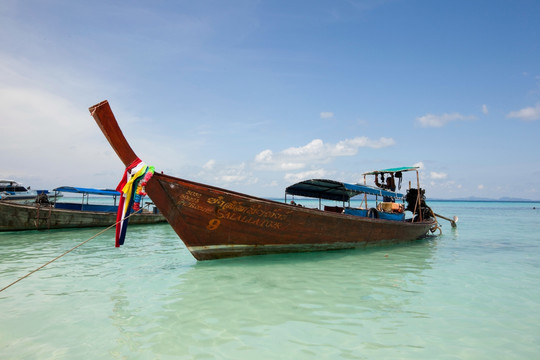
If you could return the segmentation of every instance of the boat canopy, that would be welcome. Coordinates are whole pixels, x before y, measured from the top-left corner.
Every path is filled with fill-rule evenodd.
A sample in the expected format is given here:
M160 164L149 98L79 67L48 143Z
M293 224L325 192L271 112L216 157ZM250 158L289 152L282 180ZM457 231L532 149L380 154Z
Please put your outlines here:
M362 175L375 175L383 173L394 173L399 172L414 171L420 168L418 167L397 167L399 168L394 168L379 170L367 172Z
M120 192L110 189L103 189L87 188L77 187L63 186L53 189L53 190L57 192L77 193L84 194L98 195L113 196L119 196Z
M297 183L286 188L286 194L339 201L349 201L351 198L360 194L367 194L379 196L385 196L399 199L403 199L403 194L394 192L371 186L360 184L351 184L325 179L312 179Z
M17 185L18 186L22 186L22 184L14 180L6 179L0 179L0 185L8 185L13 186Z
M20 183L16 181L7 179L0 179L0 191L15 192L26 192L28 191L26 187L25 187Z

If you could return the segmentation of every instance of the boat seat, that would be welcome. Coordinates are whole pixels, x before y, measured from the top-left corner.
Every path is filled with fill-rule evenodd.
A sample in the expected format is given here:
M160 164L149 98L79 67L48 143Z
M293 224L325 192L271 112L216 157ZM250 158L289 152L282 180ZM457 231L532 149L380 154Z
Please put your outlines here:
M377 210L380 211L388 212L393 213L403 213L404 209L404 208L403 204L392 202L383 202L378 204L377 205Z

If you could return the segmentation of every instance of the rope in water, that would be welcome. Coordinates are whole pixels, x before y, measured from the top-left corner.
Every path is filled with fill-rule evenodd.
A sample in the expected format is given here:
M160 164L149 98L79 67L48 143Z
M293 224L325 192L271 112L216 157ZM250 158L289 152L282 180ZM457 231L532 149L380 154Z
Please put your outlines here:
M116 223L111 225L93 236L67 251L34 270L25 275L1 289L0 288L0 293L17 283L33 274L38 271L57 260L71 252L81 246L93 239L97 237L118 224L120 221ZM127 218L135 214L136 213L131 213Z

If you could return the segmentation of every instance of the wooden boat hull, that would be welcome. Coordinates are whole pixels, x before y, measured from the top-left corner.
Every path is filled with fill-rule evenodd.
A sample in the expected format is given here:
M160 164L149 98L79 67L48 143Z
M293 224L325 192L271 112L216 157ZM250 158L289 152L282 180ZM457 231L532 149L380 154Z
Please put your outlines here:
M58 209L48 206L26 205L18 203L6 201L0 201L0 231L44 230L49 229L72 228L95 227L106 227L116 223L116 213L106 212L77 211ZM160 214L146 213L133 215L129 220L129 224L147 224L165 222L165 218Z
M196 259L205 260L241 256L293 252L333 250L408 242L424 237L437 222L433 219L422 222L395 221L369 218L310 209L250 196L215 187L156 173L147 184L146 191L154 203ZM123 163L128 166L139 159L123 135L106 100L89 109L96 122Z
M155 174L147 186L147 192L156 205L196 259L205 260L241 256L295 252L319 251L345 249L409 242L424 237L434 225L433 221L412 223L408 222L383 220L336 213L301 207L254 197L161 174Z

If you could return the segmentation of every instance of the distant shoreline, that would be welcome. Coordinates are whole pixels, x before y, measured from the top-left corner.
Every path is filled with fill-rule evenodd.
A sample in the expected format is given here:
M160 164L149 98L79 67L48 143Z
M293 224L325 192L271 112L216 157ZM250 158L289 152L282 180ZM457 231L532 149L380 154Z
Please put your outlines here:
M490 203L494 202L515 203L540 203L540 200L515 199L446 199L430 198L426 198L426 202L434 201L445 202L467 202ZM283 202L284 198L270 197L268 200L278 201ZM299 197L298 199L305 199L309 200L311 198L303 198ZM357 199L351 199L351 201L358 200L362 200L359 198ZM368 198L368 200L376 200L373 198ZM316 198L312 200L317 200Z
M499 200L495 199L443 199L429 198L425 200L427 201L431 201L452 202L497 202L518 203L539 203L540 201L540 200L536 200L516 199L503 199Z

